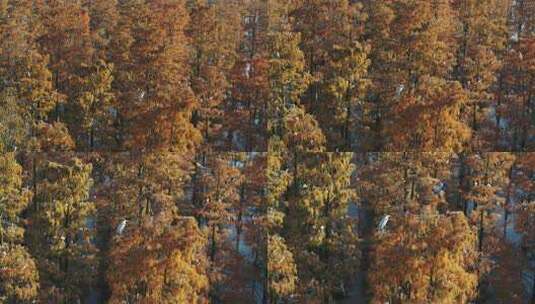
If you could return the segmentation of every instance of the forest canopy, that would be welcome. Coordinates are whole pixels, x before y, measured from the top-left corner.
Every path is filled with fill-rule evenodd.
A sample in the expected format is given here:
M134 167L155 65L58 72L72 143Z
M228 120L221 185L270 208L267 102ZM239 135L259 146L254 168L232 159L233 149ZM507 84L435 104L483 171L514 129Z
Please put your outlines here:
M0 303L250 303L261 304L320 303L523 303L535 304L535 0L4 0L0 0Z

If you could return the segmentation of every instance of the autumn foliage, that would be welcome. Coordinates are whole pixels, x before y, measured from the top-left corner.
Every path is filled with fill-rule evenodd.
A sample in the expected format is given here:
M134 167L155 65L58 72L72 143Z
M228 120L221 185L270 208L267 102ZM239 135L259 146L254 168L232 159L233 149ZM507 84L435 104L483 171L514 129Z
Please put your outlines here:
M529 0L0 0L0 303L371 303L535 303L535 3Z

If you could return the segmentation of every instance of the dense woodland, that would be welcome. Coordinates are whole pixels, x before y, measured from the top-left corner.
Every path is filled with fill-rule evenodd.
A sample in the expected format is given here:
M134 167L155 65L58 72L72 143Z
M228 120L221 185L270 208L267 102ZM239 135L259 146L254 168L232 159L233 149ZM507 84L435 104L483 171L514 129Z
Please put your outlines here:
M323 304L488 303L535 304L535 0L0 0L0 303L181 303Z

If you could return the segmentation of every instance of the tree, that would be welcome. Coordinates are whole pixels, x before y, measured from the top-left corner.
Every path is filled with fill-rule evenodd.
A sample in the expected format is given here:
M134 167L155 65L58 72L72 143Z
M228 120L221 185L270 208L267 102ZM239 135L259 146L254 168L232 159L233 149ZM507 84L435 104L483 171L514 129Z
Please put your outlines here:
M222 104L231 88L230 79L231 70L237 58L239 36L235 34L241 30L240 16L241 12L237 2L219 2L213 3L202 0L196 0L189 4L190 18L189 27L187 33L190 38L193 50L190 60L192 89L197 97L199 104L193 113L192 122L202 133L206 146L212 144L221 136L222 120Z
M114 96L111 92L111 88L113 77L112 75L113 67L107 64L103 60L96 63L89 76L85 78L82 87L83 92L76 102L76 107L80 110L76 116L79 117L79 121L87 142L88 143L80 143L80 146L85 146L88 151L93 151L99 139L104 142L109 140L113 116L111 112L113 103Z
M444 210L448 208L446 200L445 186L451 177L450 166L452 155L448 153L434 152L421 153L401 152L399 153L380 153L364 156L368 159L368 163L359 174L359 190L361 198L372 209L373 217L389 214L421 214L430 210Z
M103 175L104 183L100 189L99 218L101 238L105 241L103 259L105 276L110 290L110 302L133 301L141 301L171 303L190 301L201 303L207 302L209 288L208 273L207 235L202 231L193 217L195 209L187 195L188 176L192 169L191 159L181 154L169 152L141 153L125 152L107 154L103 166ZM124 232L118 235L116 228L126 219Z
M491 257L495 255L498 245L500 233L493 228L497 220L495 215L497 208L503 208L505 198L496 193L508 187L511 167L515 157L509 153L477 153L467 157L466 161L468 169L465 178L465 185L461 193L464 203L464 214L471 219L471 224L478 229L478 244L477 248L480 256L478 263L478 273L479 281L478 288L480 293L480 297L484 298L485 294L485 285L488 281L488 275L492 269Z
M24 230L21 214L28 204L32 195L28 190L23 188L22 173L22 168L15 159L14 153L3 153L0 157L0 276L0 301L3 303L30 303L36 300L39 292L39 273L36 267L33 257L28 253L27 248L23 246Z
M513 45L504 59L502 71L502 92L498 93L501 99L498 99L496 121L497 127L504 131L505 143L510 150L517 151L533 151L533 146L532 139L534 130L532 117L534 112L533 105L529 100L533 94L533 85L535 77L535 65L532 64L535 53L532 48L535 44L535 38L531 37L525 37Z
M326 135L329 150L342 149L349 152L351 147L353 123L357 115L357 106L365 93L369 49L362 37L364 21L366 17L362 10L362 4L350 1L336 1L312 0L310 1L298 1L291 13L294 30L301 34L301 49L304 53L307 70L312 75L313 79L308 91L302 100L307 109L318 121L321 128Z
M33 303L37 298L39 287L39 273L33 259L24 246L18 245L7 246L3 243L0 247L0 301L3 303Z
M283 122L287 114L292 111L292 107L298 107L302 104L300 99L308 86L311 78L306 70L304 54L299 47L301 40L299 33L292 32L291 27L288 21L289 17L289 5L277 2L276 1L273 5L268 37L270 42L269 50L271 58L269 62L269 84L270 88L269 119L268 128L272 139L275 135L280 138L283 136Z
M40 34L40 24L37 13L29 0L14 4L8 0L2 8L0 20L0 32L2 36L2 44L0 48L1 65L0 74L4 80L0 89L0 93L3 97L5 107L11 109L10 113L6 113L6 123L10 123L11 137L7 142L12 148L19 147L29 151L44 151L52 145L40 138L40 133L46 132L50 141L52 133L64 138L69 136L65 132L65 128L61 123L50 124L49 114L57 105L62 103L64 97L55 90L52 80L52 74L48 68L49 62L48 56L42 55L39 50L37 42Z
M497 72L501 65L501 54L504 50L507 37L507 22L508 0L496 0L483 3L471 0L462 0L453 2L458 15L460 30L456 37L459 47L456 56L456 64L453 75L467 92L468 96L468 101L464 112L468 114L467 122L475 134L474 140L470 143L473 149L491 149L494 141L487 138L496 134L484 127L486 114L491 106L495 106L493 85L497 82ZM490 134L485 134L488 130Z
M361 104L362 100L365 96L369 81L366 77L368 68L370 62L367 57L370 50L369 46L353 40L350 45L335 45L333 52L333 60L329 64L326 78L326 91L328 104L325 109L329 112L322 114L334 117L335 121L330 128L340 131L337 136L331 134L331 141L338 143L337 146L344 151L351 151L354 144L355 136L353 129L358 128L356 119L358 108Z
M225 150L250 151L267 151L267 115L269 100L269 85L268 76L269 66L267 48L267 40L268 26L267 17L269 10L268 2L263 0L253 0L243 2L242 29L238 57L232 69L230 80L232 85L232 89L224 104L225 114L224 118L225 126L226 143Z
M226 229L226 233L219 237L218 256L216 266L222 269L223 279L217 284L221 286L221 301L226 302L247 303L254 297L260 300L262 285L265 281L264 272L267 266L267 237L264 219L266 215L264 197L266 159L264 153L243 153L226 153L232 167L239 171L235 187L238 198L230 201L230 222L231 226Z
M506 188L510 174L511 167L513 164L514 156L508 153L485 153L481 154L477 153L468 157L467 162L469 174L465 177L468 188L463 189L464 207L464 211L467 216L470 216L472 211L469 205L473 204L472 209L480 213L478 216L480 221L480 250L482 250L482 245L484 234L484 214L489 213L498 206L504 204L503 199L496 195L497 191Z
M534 163L535 155L534 153L522 153L519 157L517 174L515 178L515 184L518 190L521 194L518 198L516 214L517 218L515 222L515 230L522 234L521 244L523 259L522 267L526 270L534 273L533 261L535 254L535 240L533 236L535 229L535 187L533 181L535 173ZM531 301L535 300L535 295L533 285L531 288ZM531 280L532 284L535 285L535 281Z
M477 275L473 269L477 259L477 254L475 250L476 236L463 214L453 213L448 215L430 214L425 215L394 218L395 227L389 231L376 236L375 255L371 270L370 280L374 295L373 303L382 303L389 300L401 303L424 302L443 303L468 302L476 295Z
M94 50L93 57L98 60L92 60L94 61L102 60L104 61L108 61L112 45L111 40L118 21L118 14L117 10L118 0L84 0L82 3L84 9L86 9L89 16L89 29L90 27L92 46Z
M225 279L224 271L225 257L228 257L228 253L225 247L225 237L228 232L228 225L231 224L234 215L232 207L239 204L240 198L239 187L242 178L236 160L231 153L224 153L220 155L215 154L207 156L206 166L200 181L204 190L200 201L200 205L196 206L196 215L199 219L202 228L206 228L206 232L208 236L207 254L210 261L210 272L211 298L216 299L220 297L223 292L222 283Z
M348 204L354 197L354 191L350 186L350 178L353 170L351 153L323 153L305 152L300 155L296 168L292 158L293 154L287 154L278 160L274 157L271 161L274 167L268 171L269 194L268 199L268 235L274 236L280 232L293 256L297 267L299 282L297 292L302 300L332 302L336 288L343 285L355 271L358 264L358 249L355 223L346 217ZM277 182L278 176L283 178L284 182ZM313 290L312 294L304 291L308 289Z
M112 45L111 40L118 21L117 1L93 0L89 1L82 1L82 10L88 14L90 39L91 57L89 61L81 66L83 77L80 83L79 91L72 102L71 110L73 123L70 124L70 131L77 140L78 150L113 149L117 148L114 138L116 113L117 109L115 102L115 97L112 90L113 72L114 65L111 61Z
M53 85L60 92L65 95L66 103L56 106L54 113L56 119L65 121L75 141L78 150L91 151L105 143L110 145L111 127L113 113L117 108L110 108L113 97L111 90L112 76L112 65L109 61L107 54L110 50L111 32L117 21L116 11L112 0L106 4L101 1L54 1L38 7L44 30L39 40L42 52L50 56L50 67L53 77Z
M0 189L0 244L9 243L15 243L20 242L23 238L24 230L21 226L21 220L20 215L27 206L31 198L31 192L23 188L22 173L22 168L16 161L14 153L6 153L2 152L3 154L0 158L0 172L2 172L0 182L2 186Z
M363 112L369 117L365 120L372 133L368 146L377 148L384 151L434 151L455 152L462 151L471 134L468 126L460 115L466 100L464 92L458 82L452 81L449 75L454 68L456 43L455 39L456 27L453 8L450 1L413 1L378 3L371 1L367 6L367 10L371 16L367 26L368 37L372 40L372 64L370 68L371 79L374 79L373 90ZM379 140L379 146L374 142Z
M188 21L188 16L184 0L162 1L148 1L150 2L128 1L121 2L118 9L119 17L117 27L114 31L112 59L115 68L114 79L114 89L117 99L117 115L119 148L123 150L159 150L181 152L192 151L200 140L199 132L191 125L191 114L197 102L188 83L188 64L190 55L187 45L188 40L184 31Z
M33 206L38 206L37 180L36 176L43 157L47 157L40 151L67 151L73 147L73 143L64 125L60 123L50 123L49 114L61 102L64 97L55 90L52 81L52 75L48 69L48 57L40 54L37 43L40 32L40 24L33 3L24 1L16 3L3 2L1 7L0 30L2 37L0 74L3 79L1 93L5 100L6 109L11 111L6 121L13 130L2 134L6 148L13 152L22 147L22 159L31 161L23 165L31 165L33 174L32 186L34 191ZM18 192L22 184L21 174L13 156L6 154L2 160L3 168L10 171L1 175L6 176L5 195L5 205L9 210L2 210L2 220L9 221L7 234L4 233L4 222L2 224L2 243L6 237L9 243L2 244L3 264L2 278L4 300L8 302L30 302L36 300L39 292L43 299L50 288L49 272L43 270L44 255L49 249L48 244L42 248L35 249L42 243L34 243L30 237L26 247L22 245L24 230L20 225L20 214L25 208L31 197L27 192ZM27 235L37 232L31 220ZM40 241L47 241L41 236ZM34 260L28 252L32 253Z
M266 168L265 155L256 155L248 153L237 153L231 156L235 166L240 172L238 179L238 190L239 199L234 201L232 208L232 216L236 232L236 251L240 252L240 242L245 238L254 239L258 237L255 233L254 224L245 217L252 217L261 216L265 214L262 210L264 203L264 199L262 193L264 190L266 180L265 173ZM249 230L245 232L253 235L243 235L245 229ZM250 244L249 246L254 246L257 244Z
M291 295L295 293L297 286L297 269L294 261L292 252L286 246L283 238L277 235L269 236L268 245L268 282L270 298L270 303L277 303L282 300L288 299Z
M524 297L524 287L517 283L522 280L522 276L525 258L523 257L521 252L513 245L506 241L501 244L494 253L496 260L496 264L493 270L493 275L489 277L489 284L493 287L493 291L497 300L509 303L520 303L525 302Z
M190 217L174 217L169 214L161 213L158 217L148 218L128 227L125 233L114 237L113 242L114 246L110 253L110 268L108 274L108 280L111 291L110 303L119 303L134 301L140 303L181 303L185 302L198 303L207 303L208 281L205 265L206 261L203 253L205 240L194 219Z
M285 145L287 150L296 155L295 159L296 163L298 160L298 156L308 152L321 152L325 150L326 139L317 122L312 115L308 114L302 108L296 107L289 110L283 121L283 128L282 141Z
M37 4L37 11L44 29L38 39L40 52L49 56L50 60L49 67L52 74L52 82L55 89L66 97L66 102L61 105L57 104L54 113L55 118L66 122L71 126L76 124L75 113L71 107L82 92L81 87L85 77L86 69L90 65L94 50L92 47L89 15L82 5L80 1L68 1L58 0Z
M368 56L371 62L369 69L369 77L373 79L369 95L364 99L364 103L362 107L361 120L362 127L364 132L360 136L361 140L360 147L363 151L384 151L388 140L385 136L385 130L388 118L386 114L388 107L386 94L391 90L392 83L386 85L382 80L379 84L377 79L385 77L384 74L388 68L387 62L389 57L393 57L392 51L386 48L390 39L390 25L396 16L394 10L390 4L382 1L363 1L364 7L364 11L368 17L366 20L364 36L370 43L371 51Z
M94 266L93 261L95 250L92 240L94 233L93 228L87 224L91 219L94 213L94 204L89 199L89 190L92 184L91 175L92 165L82 163L80 159L63 154L55 157L49 156L37 173L39 178L36 187L35 200L36 204L30 215L30 225L28 233L29 244L32 254L36 257L42 281L40 298L58 302L65 302L81 300L86 288L90 286Z
M0 95L1 102L0 119L0 150L5 151L12 151L22 144L24 139L27 135L28 130L24 127L25 122L20 113L17 113L18 107L15 97L11 94L6 94L4 93Z

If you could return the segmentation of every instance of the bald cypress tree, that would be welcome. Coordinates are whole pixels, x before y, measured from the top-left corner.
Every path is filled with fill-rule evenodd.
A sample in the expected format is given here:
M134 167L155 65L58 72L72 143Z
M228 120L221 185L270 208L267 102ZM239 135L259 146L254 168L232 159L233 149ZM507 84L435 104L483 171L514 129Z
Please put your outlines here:
M297 285L297 271L292 252L288 250L283 238L277 235L269 236L268 245L268 283L270 298L270 303L276 303L281 300L287 299L295 293Z
M305 56L305 61L308 72L312 75L312 81L308 91L302 99L303 103L309 112L316 117L322 130L326 136L329 150L333 151L336 149L350 151L352 145L354 129L359 129L359 106L365 94L367 71L369 63L368 58L369 47L362 37L366 16L362 9L362 4L349 1L315 1L298 1L291 12L293 29L301 34L301 49Z
M38 298L39 288L39 275L34 258L29 253L27 249L24 245L24 230L22 214L30 201L31 196L31 192L23 188L22 173L22 168L17 162L13 153L7 153L3 151L0 160L0 211L0 301L7 303L30 303Z
M4 80L0 92L5 109L11 109L5 113L7 119L11 120L10 132L13 134L9 144L11 148L18 147L28 151L57 150L67 150L73 145L70 137L63 124L52 121L51 116L53 110L64 101L64 96L56 91L53 81L53 75L49 69L49 57L40 50L37 43L42 32L42 28L38 12L31 2L22 2L14 3L10 1L5 1L1 11L0 24L2 39L2 43L0 47L1 65L0 72ZM19 120L18 125L12 124ZM7 134L7 129L2 133Z
M275 154L268 159L268 182L269 187L268 234L276 239L279 234L291 253L297 267L298 283L295 290L291 289L283 292L295 293L302 301L333 301L336 288L344 285L348 279L356 270L359 252L353 222L346 217L349 202L354 198L355 192L350 186L350 178L354 168L351 163L352 153L300 152L297 164L293 158L297 154ZM272 298L288 295L280 292L284 289L277 289L278 283L268 279L268 283L275 283L269 290ZM283 267L287 270L292 268L290 260L282 264L273 260L273 267ZM286 285L279 288L287 288L292 285ZM310 289L314 292L304 292ZM268 272L268 276L275 275Z
M207 303L208 280L205 271L205 256L203 252L205 241L194 219L190 217L169 218L169 214L163 214L152 220L129 224L124 233L114 237L110 258L111 265L107 276L111 291L110 303L121 303L125 301L171 303L183 302L202 303Z
M301 39L301 35L292 31L290 21L291 5L275 1L272 4L272 14L270 15L269 40L270 63L269 74L270 95L268 128L272 139L283 137L284 120L294 107L302 107L301 98L308 86L311 79L310 75L306 70L304 55L300 48Z
M34 210L30 214L30 226L28 230L28 239L32 254L36 257L41 277L41 290L40 299L47 301L53 301L62 303L81 300L92 282L93 277L95 247L93 243L94 229L86 223L92 220L94 212L94 204L89 199L89 190L92 184L91 175L92 166L84 163L79 159L62 154L57 155L48 155L38 168Z
M218 1L213 3L203 0L191 2L188 6L190 17L187 34L191 40L192 52L190 60L191 70L190 77L193 90L199 102L193 113L192 119L195 126L201 132L205 142L204 146L220 145L218 137L222 136L222 132L227 124L223 119L224 114L222 104L231 89L231 70L236 61L238 56L237 52L239 47L241 27L241 8L237 2L224 2Z
M440 303L459 302L467 302L476 295L477 275L473 270L478 256L475 249L476 237L475 232L471 230L465 216L455 213L448 215L429 214L418 217L412 216L392 219L395 227L388 231L376 236L378 240L370 278L374 295L373 302L378 303L385 301L396 301L401 303L420 302L436 302Z
M382 147L382 151L459 151L463 150L471 135L469 127L462 117L461 111L467 101L462 86L456 81L451 80L450 74L454 68L457 43L455 42L456 26L454 8L451 1L403 1L376 3L372 1L366 5L370 18L368 24L367 36L372 42L372 64L370 71L374 80L373 89L367 104L367 123L372 133L372 141L368 146ZM376 139L380 142L379 146L373 143Z
M492 132L493 127L488 125L487 116L492 107L496 106L495 92L498 79L498 71L501 66L502 54L506 46L507 34L507 13L509 9L509 1L497 0L484 3L469 0L453 1L457 13L460 29L456 37L458 44L458 50L456 56L456 65L453 75L461 84L468 95L468 102L464 111L467 115L464 119L474 133L474 138L470 145L475 149L481 149L490 150L494 141L495 132Z
M512 34L516 41L510 41L510 47L506 55L502 66L500 82L501 86L501 91L496 94L497 98L495 124L499 131L497 140L499 144L498 148L504 148L513 151L533 151L534 144L532 139L534 130L533 121L532 117L534 112L533 105L530 99L533 94L533 85L535 77L535 69L533 64L535 39L533 33L522 31L515 29ZM519 21L519 27L529 27Z
M50 59L49 67L52 74L52 84L57 91L65 96L65 103L56 105L52 116L56 119L70 124L71 129L76 128L75 120L76 116L73 108L73 104L81 93L81 86L85 76L86 70L90 65L94 50L92 46L89 15L80 1L57 1L37 4L37 9L43 30L39 38L39 50L44 54L48 55Z
M199 132L191 124L192 111L197 102L188 83L188 62L190 54L187 45L185 30L189 18L184 1L127 1L120 3L118 10L119 20L114 31L112 61L115 67L114 80L114 87L117 99L118 131L117 135L120 149L152 150L159 149L175 151L191 151L200 140Z

